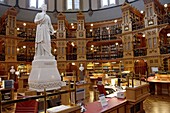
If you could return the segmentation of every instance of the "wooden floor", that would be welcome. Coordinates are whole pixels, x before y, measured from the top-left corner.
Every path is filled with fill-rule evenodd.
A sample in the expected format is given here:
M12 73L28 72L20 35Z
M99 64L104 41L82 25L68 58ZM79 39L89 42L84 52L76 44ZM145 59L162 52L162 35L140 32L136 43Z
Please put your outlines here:
M161 96L156 95L152 95L148 97L144 102L144 108L146 113L170 113L170 96L165 96L167 95Z
M170 96L165 96L167 95L162 96L154 95L150 95L144 102L144 108L146 113L170 113ZM15 107L9 108L11 107L6 107L8 108L3 109L3 112L1 113L14 113L15 109ZM93 100L93 92L90 92L90 100L88 102L92 102ZM87 100L85 101L87 102Z

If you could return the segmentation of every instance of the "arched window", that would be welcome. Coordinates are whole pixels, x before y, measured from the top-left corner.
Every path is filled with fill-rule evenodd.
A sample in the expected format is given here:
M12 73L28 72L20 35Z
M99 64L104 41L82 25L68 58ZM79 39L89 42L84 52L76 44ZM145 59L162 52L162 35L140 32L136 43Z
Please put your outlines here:
M36 1L34 0L30 0L29 5L29 7L34 8L36 8Z
M66 0L66 6L67 4L66 10L80 10L80 0Z
M116 5L116 0L101 0L101 7L105 7L113 5Z
M5 0L0 0L0 3L4 3Z
M46 3L45 0L29 0L29 7L32 8L41 8L41 5Z
M72 5L72 3L73 5L72 0L67 0L67 9L70 10L68 9L73 9Z
M116 4L116 0L108 0L111 2L108 4L113 5L111 4Z

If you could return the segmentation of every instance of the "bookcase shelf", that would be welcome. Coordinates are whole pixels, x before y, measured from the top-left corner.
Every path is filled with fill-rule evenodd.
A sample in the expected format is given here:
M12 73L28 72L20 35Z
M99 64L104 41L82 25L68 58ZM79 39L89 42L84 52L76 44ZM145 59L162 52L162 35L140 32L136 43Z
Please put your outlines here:
M104 59L109 60L117 58L122 58L123 56L123 47L121 43L116 45L115 43L111 44L107 43L109 44L104 45L100 44L95 46L96 47L90 48L92 47L87 47L87 60L100 60Z
M106 73L108 76L114 76L118 73L120 72L120 62L92 62L94 63L90 62L87 66L87 72L89 73L86 73L90 76L96 76L94 77L99 76L97 77L101 76L99 77L104 76L105 76Z

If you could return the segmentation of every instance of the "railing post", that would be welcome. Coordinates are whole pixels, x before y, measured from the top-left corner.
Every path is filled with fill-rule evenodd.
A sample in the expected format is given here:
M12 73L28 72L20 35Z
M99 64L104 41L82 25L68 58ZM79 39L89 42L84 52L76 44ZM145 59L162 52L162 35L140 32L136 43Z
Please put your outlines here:
M2 93L0 91L0 113L2 113L2 102L1 104L2 100Z
M142 84L141 77L142 77L140 73L139 73L140 85Z
M44 113L46 113L47 104L46 101L46 88L44 88Z
M71 92L69 92L69 95L70 99L69 102L71 106ZM70 91L71 84L70 83L70 79L68 84L69 86L69 91Z
M132 75L132 87L134 87L134 72Z
M129 75L127 75L127 85L129 88Z
M148 82L148 75L146 70L145 74L146 74L145 78L146 76L146 82Z
M76 96L76 80L74 78L74 87L75 91L74 95L75 99L75 103L74 103L76 106L76 99L77 101Z

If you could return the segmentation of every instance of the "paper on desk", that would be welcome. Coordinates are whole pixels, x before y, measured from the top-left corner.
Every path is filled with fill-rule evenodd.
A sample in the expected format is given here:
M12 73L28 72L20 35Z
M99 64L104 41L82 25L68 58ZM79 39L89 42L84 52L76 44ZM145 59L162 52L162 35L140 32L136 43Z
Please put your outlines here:
M100 100L100 102L102 106L103 107L108 105L108 103L106 99L104 94L100 94L99 98Z
M114 93L107 95L106 94L106 98L110 98L115 97L117 96L117 92L114 92Z
M58 106L47 109L47 112L51 113L55 113L63 110L69 109L70 107L65 105L62 105Z

